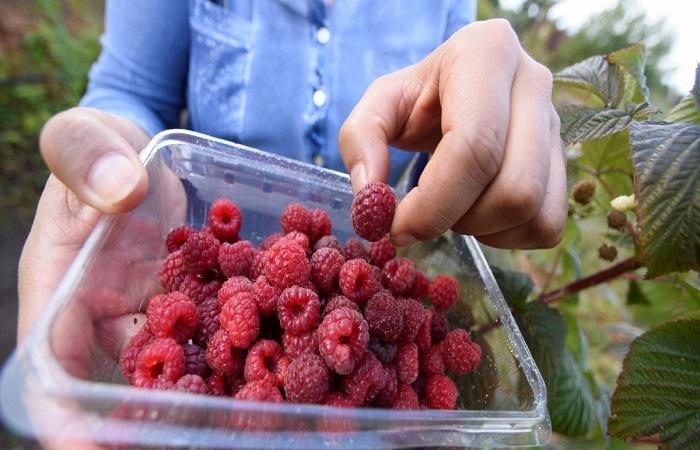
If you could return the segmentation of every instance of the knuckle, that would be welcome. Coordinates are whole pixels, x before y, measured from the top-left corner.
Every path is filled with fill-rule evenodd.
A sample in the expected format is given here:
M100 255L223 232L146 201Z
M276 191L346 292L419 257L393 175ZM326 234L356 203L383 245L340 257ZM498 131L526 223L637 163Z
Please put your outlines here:
M502 151L503 146L498 132L491 127L487 126L481 126L475 128L473 132L466 134L458 134L461 141L460 147L463 151L470 152L472 156L473 167L468 168L471 174L483 183L491 180L496 174L500 168Z
M526 182L515 182L510 184L503 189L498 207L502 215L513 225L524 223L537 217L542 203L544 194L543 190L538 183Z
M542 84L551 88L553 81L553 75L551 71L545 66L537 61L533 60L532 69L535 75L536 79L538 79Z
M542 213L537 215L533 220L530 227L539 248L552 248L559 244L563 236L564 222L557 214L546 214Z

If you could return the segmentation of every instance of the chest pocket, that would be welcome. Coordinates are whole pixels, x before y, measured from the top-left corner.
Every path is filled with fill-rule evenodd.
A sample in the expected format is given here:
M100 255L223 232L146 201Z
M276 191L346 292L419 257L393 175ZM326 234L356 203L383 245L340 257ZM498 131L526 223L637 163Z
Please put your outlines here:
M254 28L249 18L233 10L226 9L208 0L191 0L190 25L191 41L187 99L188 103L190 125L194 130L235 140L240 135L245 110L246 88L249 78L254 36Z

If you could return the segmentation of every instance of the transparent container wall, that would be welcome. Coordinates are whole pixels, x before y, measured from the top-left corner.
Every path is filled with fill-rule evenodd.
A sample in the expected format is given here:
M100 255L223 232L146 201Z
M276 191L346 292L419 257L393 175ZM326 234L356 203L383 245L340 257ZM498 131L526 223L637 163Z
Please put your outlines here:
M155 274L166 252L164 239L170 229L184 222L200 227L206 222L208 207L218 197L232 198L243 211L242 237L257 244L268 235L279 231L279 215L290 201L328 210L333 222L333 233L343 241L353 233L348 219L352 195L348 177L344 175L188 132L172 131L157 136L143 155L151 181L145 202L128 214L103 218L77 257L35 329L29 344L20 349L2 375L2 407L6 422L22 432L47 436L73 437L111 443L222 448L272 447L295 448L381 448L459 446L464 447L498 447L542 444L549 438L550 428L546 411L544 385L476 244L471 238L449 235L401 251L427 274L448 273L462 282L461 302L448 314L452 325L471 329L485 356L479 370L458 379L461 411L398 411L374 409L334 409L317 406L258 403L164 391L150 391L129 387L117 366L118 354L129 338L114 331L128 327L132 334L143 325L143 312L149 297L160 290Z

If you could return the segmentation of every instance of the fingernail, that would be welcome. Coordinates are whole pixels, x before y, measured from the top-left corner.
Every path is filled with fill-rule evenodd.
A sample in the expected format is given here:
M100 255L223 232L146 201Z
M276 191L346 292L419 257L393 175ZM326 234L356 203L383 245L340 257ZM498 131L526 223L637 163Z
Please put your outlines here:
M113 205L121 201L131 193L139 181L139 172L132 162L126 156L116 153L109 153L102 157L93 165L87 179L88 184L90 188L96 196L107 205Z
M359 190L367 184L367 175L365 167L363 163L358 163L351 169L350 173L353 190L356 194Z
M412 235L407 233L403 233L396 236L392 239L395 245L402 247L409 246L419 241L418 239Z

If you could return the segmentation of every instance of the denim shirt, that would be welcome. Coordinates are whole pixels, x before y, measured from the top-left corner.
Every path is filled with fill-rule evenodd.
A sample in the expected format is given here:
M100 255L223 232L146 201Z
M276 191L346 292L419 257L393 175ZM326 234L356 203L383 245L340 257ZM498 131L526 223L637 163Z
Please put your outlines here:
M340 127L371 82L378 77L419 61L457 30L475 19L475 0L217 0L111 0L107 2L105 32L101 38L102 52L90 73L88 90L80 103L130 118L151 135L165 129L179 126L185 109L188 126L194 130L300 160L315 163L337 170L345 171L338 149L337 136ZM412 153L391 149L391 182L395 182L411 158Z

